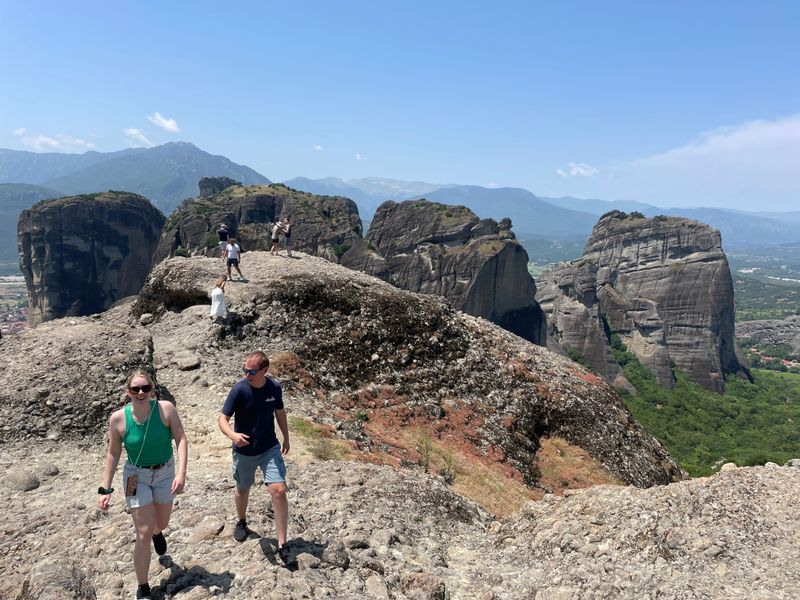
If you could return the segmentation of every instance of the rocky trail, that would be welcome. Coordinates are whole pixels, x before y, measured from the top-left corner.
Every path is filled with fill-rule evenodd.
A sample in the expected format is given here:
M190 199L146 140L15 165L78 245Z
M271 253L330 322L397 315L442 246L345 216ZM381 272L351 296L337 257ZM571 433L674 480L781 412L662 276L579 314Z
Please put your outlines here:
M215 425L221 402L239 375L243 355L255 346L275 357L275 374L284 384L289 415L327 426L349 444L347 413L334 403L338 397L363 397L357 362L309 361L310 350L347 337L345 326L367 331L370 321L336 313L314 321L320 296L287 298L308 288L277 289L280 276L340 277L340 268L306 256L294 262L254 253L244 267L251 282L230 282L226 294L240 324L223 330L211 321L192 281L208 282L218 265L213 258L174 262L162 280L182 291L183 305L132 318L132 304L123 304L99 316L52 321L0 345L0 414L3 418L0 448L0 512L4 516L0 544L0 599L131 599L135 590L132 562L134 527L117 493L107 514L95 509L106 438L98 415L120 401L125 375L136 365L153 364L163 396L175 399L190 441L187 492L178 497L167 536L168 554L151 562L150 582L157 598L198 599L359 598L521 600L660 599L794 599L800 597L800 467L772 465L742 469L725 466L717 476L648 487L602 485L545 496L500 520L412 462L393 461L386 439L363 455L385 465L353 460L318 460L311 451L308 439L293 429L288 468L292 565L288 568L275 560L275 535L266 490L253 490L248 521L254 533L244 543L235 543L229 445ZM632 478L672 472L668 462L614 404L599 410L606 388L565 360L477 320L467 320L468 342L442 343L444 359L419 351L415 368L400 369L389 339L377 340L367 354L376 385L406 389L402 415L415 410L415 401L426 407L444 386L461 395L460 380L477 389L485 376L499 391L483 398L482 413L497 435L502 433L488 403L495 400L505 416L516 406L512 400L534 380L538 394L557 405L546 414L594 414L594 421L573 425L607 463ZM486 352L470 361L488 331L493 353L511 352L515 373L506 392L503 367ZM400 294L382 283L375 288L363 287L365 314L370 293ZM420 320L433 323L436 312L423 300ZM367 276L347 273L347 285L367 285ZM454 327L462 317L454 315L441 328ZM558 420L565 436L572 424ZM418 302L403 291L403 303Z

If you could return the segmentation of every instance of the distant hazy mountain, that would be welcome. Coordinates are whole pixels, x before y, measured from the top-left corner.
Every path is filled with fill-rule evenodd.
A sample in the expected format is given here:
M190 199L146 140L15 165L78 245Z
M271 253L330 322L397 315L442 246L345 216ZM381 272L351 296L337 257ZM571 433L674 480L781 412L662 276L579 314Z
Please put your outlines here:
M83 154L52 153L38 153L34 152L0 149L0 183L18 183L41 184L51 179L67 175L117 156L126 154L130 149L117 152L105 153L91 151Z
M586 199L567 196L556 198L546 197L542 196L541 199L559 207L588 213L600 216L612 210L619 210L626 213L637 211L641 212L645 214L652 210L659 211L659 208L651 205L635 201L631 201L617 200L611 201L595 199Z
M687 208L679 208L657 209L656 214L661 214L673 216L681 216L700 221L720 230L722 237L723 248L727 250L740 249L793 243L800 242L800 222L784 219L781 213L773 213L777 218L765 218L753 213L748 213L723 209L702 207L697 209ZM654 216L653 212L646 215Z
M18 218L21 211L30 207L37 202L44 199L63 196L63 194L55 190L28 184L0 184L0 275L16 274L18 270L19 259L17 249L17 228Z
M793 211L781 213L774 212L760 211L756 211L758 212L750 213L766 218L781 220L787 220L795 222L800 222L800 211Z
M695 208L662 208L635 201L610 201L565 197L561 198L543 198L549 202L564 207L569 207L600 215L612 210L620 210L624 212L639 211L649 217L658 215L681 216L700 221L720 230L724 249L735 249L800 242L800 211L788 213L749 212L707 207Z
M505 217L511 218L514 231L518 237L536 237L549 240L567 240L584 239L588 236L597 220L595 215L556 206L539 198L527 190L519 188L486 188L478 186L458 186L436 190L424 195L426 199L447 204L458 204L465 205L482 218L490 217L498 220Z
M413 182L391 179L370 177L345 181L334 177L329 177L315 180L301 177L282 182L287 186L298 190L321 195L344 196L351 199L357 203L362 220L371 221L378 206L387 200L394 200L399 201L419 197L431 191L449 186L422 182Z
M151 148L133 148L111 153L88 152L82 155L51 153L42 154L7 150L0 150L0 181L8 181L40 183L60 191L65 195L112 190L135 192L148 198L167 215L185 198L197 196L197 183L202 176L226 176L246 184L271 183L268 179L248 167L234 163L224 156L212 155L187 142L174 142Z

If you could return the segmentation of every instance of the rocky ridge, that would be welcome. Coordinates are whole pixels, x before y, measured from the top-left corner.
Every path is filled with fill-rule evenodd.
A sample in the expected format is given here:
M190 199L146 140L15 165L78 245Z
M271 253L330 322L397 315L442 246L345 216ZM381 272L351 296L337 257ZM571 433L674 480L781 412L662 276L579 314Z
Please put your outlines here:
M269 250L271 246L271 224L286 217L291 219L294 244L296 249L337 262L339 256L361 238L362 227L356 204L345 197L317 196L287 188L281 184L242 186L226 178L204 178L200 183L201 196L182 203L168 219L155 254L156 263L170 256L191 255L215 256L219 254L217 230L220 224L226 224L230 233L236 238L243 251Z
M399 203L391 201L384 202L376 211L366 238L345 253L341 261L344 265L378 277L402 289L444 296L458 309L469 314L483 317L528 340L540 344L545 344L545 318L535 300L536 286L527 270L528 256L511 231L511 221L505 218L499 223L491 219L480 219L468 208L418 200Z
M111 191L42 201L20 214L18 225L18 242L21 270L25 278L29 296L29 320L32 327L41 322L65 316L96 313L106 309L119 299L138 293L150 269L154 250L164 221L164 216L143 197L132 193Z
M443 478L423 473L399 439L375 439L394 408L404 415L422 404L429 424L460 414L462 435L475 440L484 427L466 418L500 409L506 422L486 425L490 435L525 418L519 407L528 403L547 418L540 426L567 432L569 413L586 413L598 438L610 436L621 449L619 473L670 473L669 459L646 441L605 384L568 361L475 318L455 313L440 298L413 295L306 255L294 261L253 252L254 280L226 286L233 315L221 326L208 319L204 293L221 267L213 258L172 259L159 266L135 306L121 305L95 317L58 320L0 342L3 419L7 426L0 441L0 508L5 516L0 551L0 598L129 598L133 590L131 521L116 497L108 514L95 510L96 489L105 451L103 417L120 404L125 372L143 362L156 367L161 395L177 402L191 443L187 493L179 497L167 536L169 553L151 565L150 580L158 598L423 598L427 599L694 598L794 598L798 590L797 509L800 473L796 468L725 469L715 477L642 490L621 486L601 486L529 503L520 514L502 521L453 491ZM239 377L242 354L259 345L273 357L272 370L284 385L289 414L318 424L352 448L349 461L314 462L294 420L289 464L291 568L276 564L273 522L264 490L254 490L249 524L256 533L241 545L233 541L232 483L228 444L216 428L216 415L228 389ZM67 360L38 386L53 394L86 377L83 397L57 397L67 412L83 415L88 402L108 401L82 434L65 430L44 440L41 430L27 431L25 412L10 410L30 376L31 360L52 346L42 365L65 352L76 353L86 343L85 362L97 363L96 373ZM360 408L369 413L359 437L348 424ZM369 455L400 467L353 462ZM120 346L128 353L116 363L111 355ZM461 399L475 407L469 414L456 405ZM513 460L494 456L495 470ZM411 358L405 367L398 339ZM640 463L660 460L654 472ZM410 309L392 316L404 302ZM442 441L456 433L444 428Z
M734 338L734 313L732 280L718 231L698 222L674 217L645 218L637 213L613 211L601 217L587 242L582 258L541 275L537 297L547 315L549 331L553 339L583 355L609 381L620 375L617 367L611 363L608 341L611 334L618 334L631 352L653 373L661 384L669 387L674 383L671 362L699 384L718 393L724 391L724 375L750 376L737 354Z

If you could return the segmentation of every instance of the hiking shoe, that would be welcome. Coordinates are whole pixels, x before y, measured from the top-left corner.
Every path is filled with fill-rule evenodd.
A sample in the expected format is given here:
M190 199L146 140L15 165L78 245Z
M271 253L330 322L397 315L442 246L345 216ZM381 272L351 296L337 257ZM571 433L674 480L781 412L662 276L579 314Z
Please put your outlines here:
M247 538L248 532L246 521L245 519L241 519L237 521L234 532L234 539L238 542L243 542Z
M156 553L160 556L165 554L167 550L167 543L162 531L160 533L152 535L153 545Z
M136 600L151 600L152 596L151 595L151 590L149 584L145 583L146 584L140 584L137 589L136 596L135 595Z
M291 561L291 556L287 543L282 545L278 546L277 554L281 561L285 565L289 565Z

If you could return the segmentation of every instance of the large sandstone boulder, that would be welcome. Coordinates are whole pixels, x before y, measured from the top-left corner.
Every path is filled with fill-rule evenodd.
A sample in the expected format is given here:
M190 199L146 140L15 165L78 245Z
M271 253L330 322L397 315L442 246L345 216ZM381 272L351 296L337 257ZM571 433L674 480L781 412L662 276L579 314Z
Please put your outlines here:
M42 201L20 214L18 225L18 244L20 256L20 268L25 278L29 296L29 321L32 326L47 320L70 315L87 315L105 310L117 300L138 293L149 271L165 217L144 197L131 193L114 191Z
M537 455L543 438L558 436L581 448L618 479L638 485L662 484L682 476L682 471L653 437L634 421L614 389L570 361L522 339L489 322L457 311L442 297L407 292L362 273L304 254L294 261L278 261L265 252L253 252L248 259L252 275L248 284L231 283L225 288L232 316L222 329L207 329L204 321L191 326L207 337L205 343L179 342L198 355L205 371L220 364L219 378L238 371L245 351L259 347L272 354L291 355L292 375L302 380L302 388L320 421L331 424L366 450L380 451L401 461L418 455L410 432L431 427L436 438L456 440L482 461L508 469L530 485L536 485L540 476ZM135 315L149 314L158 316L151 328L163 329L164 345L171 347L185 335L175 324L191 323L192 300L202 308L219 264L217 258L173 258L156 266L132 309ZM158 365L177 360L156 351Z
M466 207L446 205L420 200L397 203L389 200L378 208L366 238L351 249L342 258L342 264L378 277L406 290L444 296L458 309L472 315L483 317L528 340L540 344L545 343L544 316L535 300L536 286L527 270L528 256L511 231L511 222L507 218L498 223L491 219L480 219Z
M319 196L290 189L281 184L242 186L226 178L206 178L201 181L201 197L185 201L169 218L163 230L156 254L156 262L170 256L185 255L219 256L218 237L216 233L221 223L226 224L231 235L236 238L243 251L268 250L271 246L271 224L286 217L290 218L292 225L292 237L295 249L335 261L361 238L362 227L356 204L345 197Z
M542 275L537 296L548 316L548 327L553 338L566 346L573 345L608 381L619 375L609 360L608 340L613 333L619 334L629 350L666 386L673 386L672 362L705 388L720 392L724 391L724 375L732 373L750 377L737 354L734 338L734 311L732 282L727 260L722 250L719 232L701 223L682 218L664 217L647 218L613 211L600 218L587 242L582 259L559 267Z

